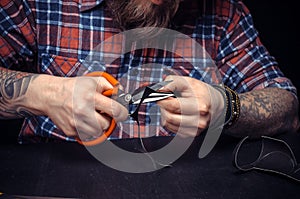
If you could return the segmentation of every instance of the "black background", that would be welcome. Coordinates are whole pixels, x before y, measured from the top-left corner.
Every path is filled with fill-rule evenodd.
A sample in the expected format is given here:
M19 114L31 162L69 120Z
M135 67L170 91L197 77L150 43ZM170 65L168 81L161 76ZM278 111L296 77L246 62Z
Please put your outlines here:
M299 59L299 52L300 42L298 38L299 34L297 30L296 30L299 25L299 21L297 20L298 8L296 5L296 1L288 0L281 1L263 0L244 0L244 2L252 14L254 20L254 24L260 35L261 40L268 50L277 60L284 74L291 79L295 86L300 90L299 65L296 59ZM21 120L0 120L0 125L1 133L10 132L10 135L1 135L0 142L15 142L17 133L20 128ZM5 131L5 129L10 129L10 131Z

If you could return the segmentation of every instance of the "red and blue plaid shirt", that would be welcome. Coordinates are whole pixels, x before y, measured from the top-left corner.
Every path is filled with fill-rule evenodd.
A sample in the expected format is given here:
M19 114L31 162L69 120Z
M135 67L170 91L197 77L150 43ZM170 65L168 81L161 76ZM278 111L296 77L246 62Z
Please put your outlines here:
M66 77L77 76L80 67L90 52L102 42L121 31L113 19L111 11L107 6L105 0L66 0L60 1L38 0L0 0L0 66L11 69ZM296 94L296 89L288 78L281 72L275 59L268 52L261 42L257 31L253 25L252 17L249 11L241 1L233 0L183 0L173 22L173 29L187 35L203 46L216 65L223 83L239 93L267 87L279 87L290 91ZM124 68L130 68L135 66L152 62L162 64L168 67L183 66L182 60L171 54L143 49L138 53L131 54L116 64L108 66L107 70L116 77L120 77ZM45 116L26 117L20 133L20 142L35 141L51 138L56 138L74 141L73 138L68 137L54 125L52 121ZM110 138L135 137L135 133L124 134L118 127ZM187 69L183 67L178 67L182 75L189 75L202 80L200 76L195 75L194 69ZM161 128L157 128L156 136L169 134ZM181 50L189 49L188 45ZM137 127L133 126L133 130Z

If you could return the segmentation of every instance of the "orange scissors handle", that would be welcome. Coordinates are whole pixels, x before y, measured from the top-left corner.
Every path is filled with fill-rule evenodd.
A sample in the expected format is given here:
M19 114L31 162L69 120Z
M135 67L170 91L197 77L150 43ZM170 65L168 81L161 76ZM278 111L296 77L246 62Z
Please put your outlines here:
M76 139L78 143L79 143L86 146L93 146L98 144L106 140L112 133L116 126L116 121L112 118L109 128L99 137L89 141L83 141L78 138ZM113 76L106 72L98 71L94 71L96 72L92 72L85 75L88 76L98 77L100 76L105 77L112 86L116 87L120 84L119 83ZM102 94L109 97L116 93L117 92L113 89L111 89L103 92Z

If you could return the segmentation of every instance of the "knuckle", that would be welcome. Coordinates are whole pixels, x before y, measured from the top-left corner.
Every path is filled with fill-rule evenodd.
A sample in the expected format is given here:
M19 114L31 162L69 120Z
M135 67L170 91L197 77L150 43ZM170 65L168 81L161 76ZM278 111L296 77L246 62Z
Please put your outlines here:
M77 109L73 109L73 113L75 117L77 117L81 115L83 115L81 114L85 111L84 110L83 106L79 106L77 107L75 108Z
M61 128L62 130L65 134L65 135L70 137L71 136L76 136L78 134L76 129L74 128L67 127L65 128Z
M95 138L101 135L103 131L101 130L97 131L92 131L84 133L92 137L96 137Z
M73 131L74 131L75 128L76 130L76 124L77 124L75 120L75 118L69 121L69 126L68 130Z
M125 107L118 103L116 103L112 106L114 107L113 110L113 119L114 117L116 121L123 121L127 119L128 115L128 111Z
M178 127L173 125L169 123L166 123L164 127L170 131L176 133L178 133L179 128Z
M204 103L204 105L203 103L200 107L200 111L201 115L207 115L210 111L210 106L209 105Z
M207 120L200 120L198 126L198 128L202 129L206 129L208 127L209 123L209 121Z
M104 124L102 129L105 131L109 129L111 121L109 120L105 120L105 124Z
M168 106L168 110L171 112L175 113L180 112L180 107L177 107L179 106L175 103L170 103Z
M167 114L167 117L165 119L167 123L173 124L177 124L177 122L176 118L174 118L171 114Z

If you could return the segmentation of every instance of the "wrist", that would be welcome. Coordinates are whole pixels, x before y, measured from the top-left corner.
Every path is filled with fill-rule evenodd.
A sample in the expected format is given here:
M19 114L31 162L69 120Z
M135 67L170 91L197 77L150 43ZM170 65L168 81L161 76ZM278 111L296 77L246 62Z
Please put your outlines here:
M223 117L225 118L224 121L223 127L225 128L229 128L234 125L237 121L240 115L240 102L238 94L227 86L219 85L213 85L213 87L221 93L223 97L224 101L224 106Z
M225 91L227 98L228 102L228 106L227 108L225 120L224 127L227 128L228 128L234 125L237 121L240 115L240 102L239 98L238 93L237 93L230 88L226 86L223 87L225 87Z
M36 77L31 83L29 87L27 97L26 95L27 106L30 112L31 112L35 115L48 115L49 107L59 98L58 93L60 93L62 88L61 87L61 77L59 77L48 75L42 74L40 75L36 75Z

